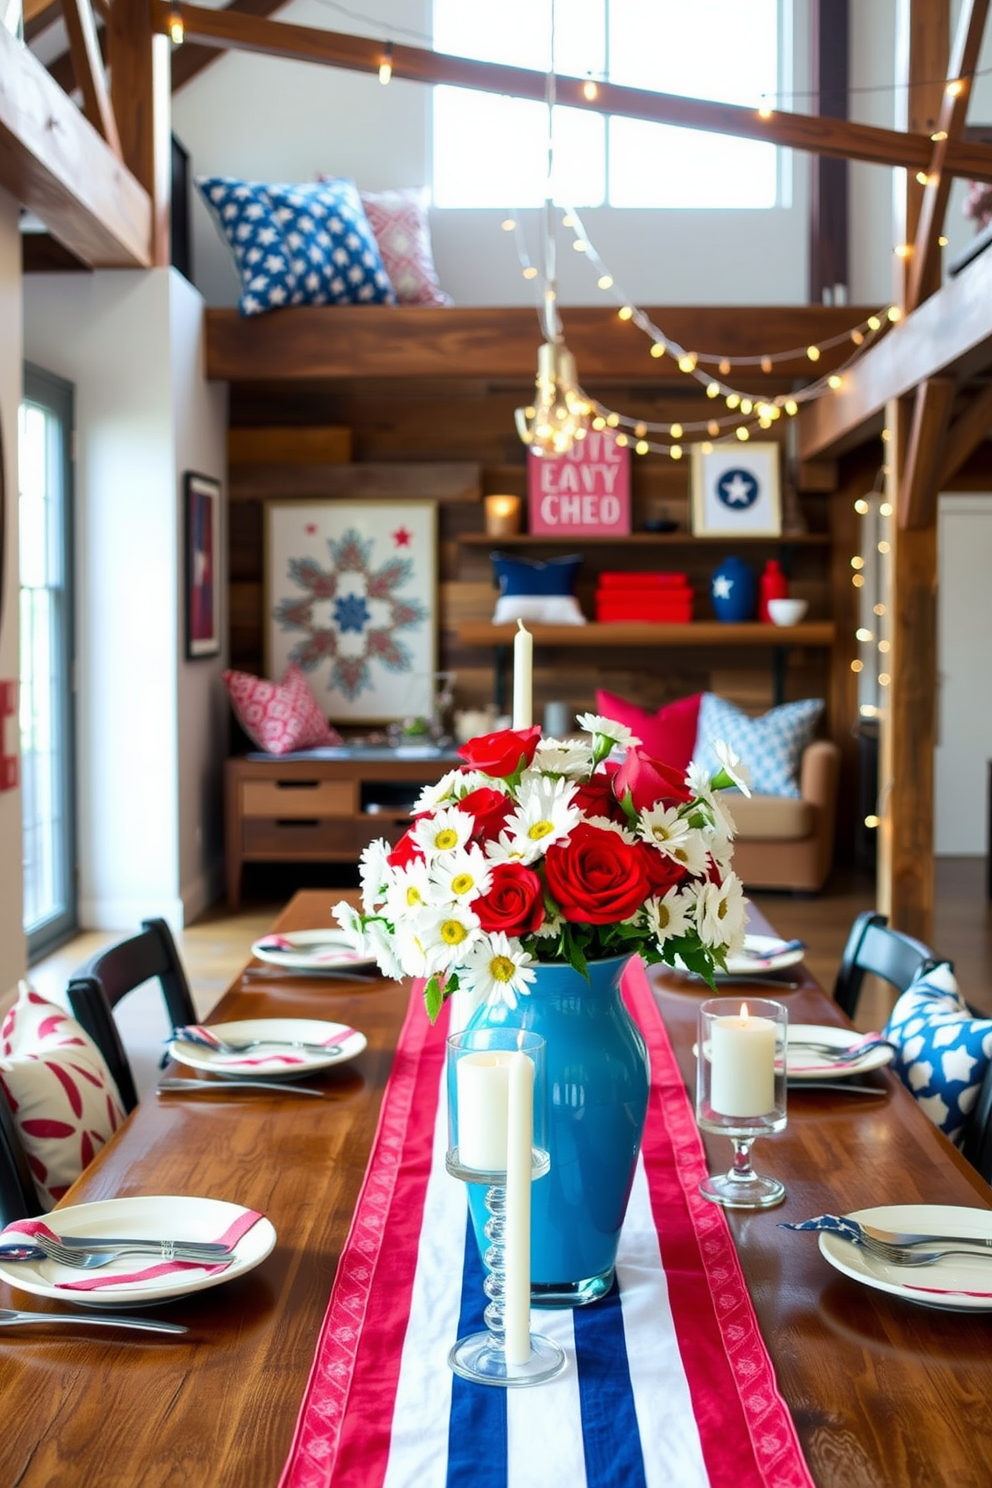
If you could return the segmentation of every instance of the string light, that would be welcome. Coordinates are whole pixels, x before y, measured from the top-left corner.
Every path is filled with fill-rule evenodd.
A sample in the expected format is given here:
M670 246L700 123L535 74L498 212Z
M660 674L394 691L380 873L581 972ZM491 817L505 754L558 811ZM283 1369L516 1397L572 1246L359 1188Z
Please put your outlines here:
M392 43L388 41L385 45L384 52L378 68L378 77L380 84L384 86L388 85L392 77Z
M596 83L593 79L589 78L583 83L582 92L586 100L592 102L598 97L599 90Z
M168 24L170 38L173 44L178 47L184 43L185 37L185 29L184 22L181 15L177 12L172 12L169 17Z

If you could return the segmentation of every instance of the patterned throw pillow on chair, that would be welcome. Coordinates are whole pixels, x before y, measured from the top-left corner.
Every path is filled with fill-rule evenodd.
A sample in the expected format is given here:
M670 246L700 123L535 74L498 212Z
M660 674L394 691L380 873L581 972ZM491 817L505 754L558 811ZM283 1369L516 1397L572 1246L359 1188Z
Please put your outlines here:
M289 306L305 304L396 303L396 298L355 184L347 180L296 185L252 182L226 177L198 177L195 182L231 247L241 279L240 311L247 316Z
M933 1122L955 1143L961 1140L968 1117L976 1101L992 1052L992 1019L976 1017L961 996L950 963L942 963L929 971L922 972L897 1001L884 1031L884 1037L898 1048L894 1068Z
M728 701L712 693L704 693L700 707L698 728L693 759L706 773L715 774L720 767L715 750L716 742L725 741L748 768L753 793L800 799L799 770L803 752L813 738L824 704L823 699L806 699L778 706L760 717L751 717Z
M62 1007L45 1000L22 980L17 1002L7 1013L0 1028L0 1082L12 1111L43 1210L51 1210L121 1123L125 1115L114 1080L98 1048L82 1028Z

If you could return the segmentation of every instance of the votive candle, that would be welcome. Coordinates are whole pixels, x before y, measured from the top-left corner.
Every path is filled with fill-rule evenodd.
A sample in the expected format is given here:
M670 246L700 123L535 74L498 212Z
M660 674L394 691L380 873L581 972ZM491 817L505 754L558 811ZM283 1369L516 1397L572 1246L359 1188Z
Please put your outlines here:
M533 636L518 619L518 630L514 637L512 726L515 730L531 727L533 720Z
M713 1019L710 1032L711 1081L710 1086L710 1103L714 1111L725 1116L752 1117L764 1115L775 1108L775 1071L776 1025L770 1018L749 1016L746 1003L742 1003L739 1015Z
M534 1062L524 1053L518 1050L511 1055L508 1072L508 1099L504 1265L505 1271L504 1304L505 1354L508 1365L526 1364L531 1355L530 1326L530 1240L533 1120Z
M521 525L521 497L514 495L499 495L485 496L485 525L487 536L509 536L519 533Z

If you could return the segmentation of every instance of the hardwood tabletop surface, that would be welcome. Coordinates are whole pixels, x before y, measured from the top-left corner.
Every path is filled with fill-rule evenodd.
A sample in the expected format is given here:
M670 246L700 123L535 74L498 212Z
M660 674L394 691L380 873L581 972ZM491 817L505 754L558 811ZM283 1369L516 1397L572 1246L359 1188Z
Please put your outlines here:
M354 1025L368 1036L368 1048L352 1063L306 1079L326 1092L322 1100L267 1091L147 1098L69 1193L67 1204L136 1194L193 1195L227 1199L265 1212L279 1234L275 1251L253 1272L149 1312L190 1326L184 1338L79 1328L0 1329L0 1488L275 1488L287 1454L339 1257L352 1217L407 1001L407 989L379 978L369 983L287 976L237 978L209 1021L282 1016L325 1018ZM890 1203L923 1202L992 1207L992 1192L936 1130L895 1077L883 1069L866 1078L886 1093L864 1097L790 1087L787 1130L755 1144L755 1165L784 1179L788 1198L778 1210L728 1216L767 1346L817 1484L826 1488L985 1488L992 1482L992 1315L939 1312L860 1285L832 1269L820 1256L815 1236L781 1231L778 1221ZM693 1089L695 1023L701 992L677 974L652 971L653 983L687 1086ZM844 1023L842 1016L811 979L800 974L801 987L782 992L792 1022ZM334 890L298 893L275 924L282 931L330 926ZM70 1308L0 1284L0 1305L64 1312ZM712 1170L730 1166L729 1140L705 1138Z

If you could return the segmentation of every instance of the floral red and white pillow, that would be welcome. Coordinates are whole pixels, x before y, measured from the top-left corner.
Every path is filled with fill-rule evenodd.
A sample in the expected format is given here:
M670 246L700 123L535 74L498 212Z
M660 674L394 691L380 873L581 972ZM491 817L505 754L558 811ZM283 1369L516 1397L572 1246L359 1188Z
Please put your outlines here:
M43 1209L50 1211L123 1121L125 1115L115 1083L99 1049L82 1028L63 1008L46 1000L22 980L16 1004L8 1011L0 1028L0 1085L10 1106Z
M441 289L434 262L427 209L427 193L418 188L400 188L376 193L360 192L361 200L375 236L383 262L400 304L435 306L451 306L453 300Z
M224 671L223 676L238 721L251 739L261 750L278 755L312 747L342 744L341 737L329 724L312 693L301 668L291 663L280 684L235 670Z

